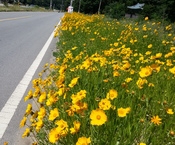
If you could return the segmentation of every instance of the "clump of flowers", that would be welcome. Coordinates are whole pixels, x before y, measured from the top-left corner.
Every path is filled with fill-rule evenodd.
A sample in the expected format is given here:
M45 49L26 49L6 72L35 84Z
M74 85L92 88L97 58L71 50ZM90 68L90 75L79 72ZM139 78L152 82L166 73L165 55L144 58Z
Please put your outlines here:
M175 38L171 32L172 26L169 25L164 28L160 23L151 22L147 16L142 23L128 20L106 20L104 16L98 15L85 15L78 13L66 13L62 20L61 24L55 32L55 37L59 36L59 40L58 45L59 51L54 53L56 60L54 64L45 64L44 71L40 73L39 78L32 80L33 88L28 93L24 99L26 101L33 98L35 105L29 103L19 126L21 127L28 126L22 136L23 137L32 136L35 142L33 143L52 145L60 144L73 145L114 145L119 144L124 145L133 144L137 145L156 144L175 144L174 132L175 128L174 124L175 118L174 114L175 104L175 90L174 86L175 74L175 48L174 44Z

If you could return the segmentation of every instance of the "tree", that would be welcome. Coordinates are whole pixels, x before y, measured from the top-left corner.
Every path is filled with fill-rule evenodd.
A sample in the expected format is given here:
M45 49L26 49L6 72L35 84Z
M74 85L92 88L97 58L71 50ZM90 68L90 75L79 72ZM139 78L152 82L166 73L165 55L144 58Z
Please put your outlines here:
M144 17L147 16L151 19L157 19L165 21L166 20L173 22L175 22L175 13L174 9L175 5L175 0L126 0L74 0L72 5L73 5L75 13L80 11L80 12L88 14L95 14L100 13L105 14L112 17L117 18L124 16L124 13L131 13L131 10L127 8L127 6L131 6L136 4L139 3L145 3L145 5L142 10L140 10L136 13L138 13ZM20 0L21 3L32 5L30 4L41 6L47 8L54 8L66 11L66 9L70 4L70 0ZM1 2L7 5L9 3L14 3L14 0L1 0Z
M175 14L174 11L175 1L173 0L167 0L169 1L165 0L143 0L143 1L145 4L144 8L142 12L142 14L143 16L147 16L151 19L158 19L163 21L168 20L170 20L171 22L175 21L174 18L174 17L171 16Z
M125 16L125 4L123 3L117 2L113 2L115 3L112 3L107 6L106 6L104 11L106 15L112 18L120 19L121 18L124 16Z

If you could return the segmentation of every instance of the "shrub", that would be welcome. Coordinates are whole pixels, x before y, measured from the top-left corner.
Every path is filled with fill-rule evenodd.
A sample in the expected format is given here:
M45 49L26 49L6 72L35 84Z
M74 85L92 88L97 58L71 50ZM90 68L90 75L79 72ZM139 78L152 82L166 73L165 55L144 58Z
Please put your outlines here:
M116 2L112 3L107 6L106 6L104 11L105 15L106 15L112 18L119 19L125 16L125 4L123 3Z

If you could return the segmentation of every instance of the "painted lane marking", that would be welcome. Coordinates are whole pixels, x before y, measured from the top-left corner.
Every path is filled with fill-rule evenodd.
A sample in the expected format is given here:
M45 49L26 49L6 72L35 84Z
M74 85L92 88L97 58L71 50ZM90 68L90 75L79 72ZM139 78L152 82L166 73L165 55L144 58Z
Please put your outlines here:
M51 34L49 38L41 50L36 58L33 62L31 66L29 68L26 73L23 77L8 100L5 105L2 109L0 113L0 141L5 132L19 104L25 93L27 88L30 83L30 82L36 71L46 52L51 42L54 37L54 33L58 26L60 25L61 21L62 20L60 20L57 26Z
M15 20L27 18L32 17L30 16L25 16L21 17L18 17L12 18L0 19L0 22L6 21Z

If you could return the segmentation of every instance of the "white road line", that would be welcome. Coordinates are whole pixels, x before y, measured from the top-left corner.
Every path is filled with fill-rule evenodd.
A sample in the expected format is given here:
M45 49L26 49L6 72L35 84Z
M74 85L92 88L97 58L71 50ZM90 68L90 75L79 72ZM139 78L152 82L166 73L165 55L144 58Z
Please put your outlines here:
M27 88L29 84L32 79L33 76L46 52L54 36L54 32L55 31L57 27L56 27L45 44L40 52L30 67L26 73L23 77L19 84L18 84L16 88L10 97L5 105L2 109L0 113L0 139L1 139L6 130L6 129L12 118L17 108L19 103L23 97ZM60 21L57 26L60 25Z

